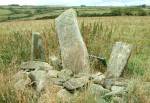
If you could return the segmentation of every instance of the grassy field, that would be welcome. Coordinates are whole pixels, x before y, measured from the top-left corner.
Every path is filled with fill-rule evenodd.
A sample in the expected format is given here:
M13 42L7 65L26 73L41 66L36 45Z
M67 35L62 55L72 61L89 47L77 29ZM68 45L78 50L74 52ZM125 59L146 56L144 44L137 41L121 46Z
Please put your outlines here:
M116 41L121 41L129 43L133 45L133 51L130 58L125 70L123 74L123 77L130 79L129 88L129 92L126 100L129 101L126 103L150 103L150 93L149 89L145 89L145 83L150 81L150 54L149 56L150 50L150 17L130 16L118 16L114 17L79 17L78 20L80 27L80 29L87 47L89 54L98 55L100 54L107 58L105 59L108 61L112 48L112 46ZM27 61L30 59L31 39L31 33L35 31L41 33L45 42L45 46L47 53L46 52L47 57L54 54L59 57L59 53L60 53L57 35L55 30L54 19L48 19L46 20L40 20L20 21L4 22L0 23L0 81L1 79L0 88L0 103L36 103L36 98L31 94L27 92L23 93L17 91L13 88L12 77L18 70L19 72L19 66L22 61ZM101 67L92 61L91 62L91 68L95 70L101 70L106 68ZM78 99L77 103L83 103L83 101L87 102L88 97ZM53 97L47 96L47 99L51 99L54 103L56 102L54 95ZM7 14L11 13L8 10ZM48 57L47 60L48 63ZM53 92L56 90L52 91Z

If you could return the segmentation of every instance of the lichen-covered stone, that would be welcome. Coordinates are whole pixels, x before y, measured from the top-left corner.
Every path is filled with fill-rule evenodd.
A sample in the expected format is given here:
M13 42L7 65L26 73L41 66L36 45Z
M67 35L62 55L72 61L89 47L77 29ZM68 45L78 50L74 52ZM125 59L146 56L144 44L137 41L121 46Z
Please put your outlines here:
M58 73L58 75L59 81L64 82L70 79L73 74L74 73L70 70L64 69L62 70Z
M45 86L46 88L47 82L47 77L48 79L47 74L47 72L43 70L34 70L36 71L31 71L29 74L29 78L30 78L33 85L32 85L34 89L35 87L36 91L41 92L43 89L44 91Z
M33 71L36 70L49 70L53 68L53 67L48 64L49 63L38 61L29 61L27 62L23 62L20 67L21 69L27 72Z
M60 73L60 71L54 70L49 70L47 74L48 78L57 78L59 73Z
M56 18L55 22L57 34L58 34L59 42L61 50L62 65L64 69L68 69L71 70L76 74L80 72L89 73L90 69L89 65L89 61L87 49L84 42L83 41L78 25L77 19L76 16L76 12L72 9L68 9L70 10L67 10L58 17Z
M45 56L45 51L42 38L40 34L41 33L36 32L33 32L32 35L32 40L31 53L31 59L32 61L37 60L42 61L46 61Z
M62 70L62 64L60 59L54 55L49 57L50 61L50 62L56 71L57 70Z
M130 44L128 44L120 42L116 42L116 43L113 47L111 55L107 66L108 66L107 69L107 73L106 71L107 78L115 77L116 78L120 77L124 69L124 68L126 65L130 56L132 47Z
M88 92L89 90L90 94L97 96L101 96L105 95L105 94L110 92L110 90L104 88L100 85L96 84L91 84L89 87Z
M89 80L89 77L85 76L78 78L72 78L64 83L63 85L66 89L71 91L81 88L87 84L88 84Z

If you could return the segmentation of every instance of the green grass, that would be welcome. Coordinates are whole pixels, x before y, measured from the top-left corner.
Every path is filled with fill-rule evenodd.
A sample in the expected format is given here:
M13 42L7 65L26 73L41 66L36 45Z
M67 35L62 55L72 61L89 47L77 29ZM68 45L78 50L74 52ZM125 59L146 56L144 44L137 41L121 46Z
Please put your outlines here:
M6 9L0 9L0 16L5 15L11 14L11 11Z
M83 38L88 50L89 54L97 55L102 54L106 59L108 61L111 53L113 44L118 41L121 41L129 43L133 45L133 50L130 58L123 74L123 77L130 79L131 83L129 93L127 97L129 103L149 103L149 92L144 90L144 82L150 81L150 60L149 56L150 50L150 28L149 30L150 24L150 17L142 17L138 16L134 17L128 16L118 17L79 17L78 20ZM58 57L60 52L59 47L58 38L55 29L54 23L54 19L50 19L46 20L42 20L20 21L4 22L0 23L0 72L0 76L2 81L0 85L2 91L0 91L0 102L2 102L2 96L4 95L3 99L5 99L8 103L10 99L12 103L17 103L15 102L23 99L18 99L25 94L20 94L19 98L15 95L17 95L12 87L12 82L9 82L14 74L19 70L19 66L22 61L26 61L30 60L31 38L31 33L35 31L41 33L43 37L47 56L55 54ZM100 66L92 60L91 63L91 68L95 70L101 70L106 68ZM86 102L88 98L81 98L78 100L80 103L81 100ZM31 97L25 96L24 103L28 103L26 99ZM4 84L8 84L5 87ZM13 92L9 91L13 90ZM89 100L93 101L92 99Z

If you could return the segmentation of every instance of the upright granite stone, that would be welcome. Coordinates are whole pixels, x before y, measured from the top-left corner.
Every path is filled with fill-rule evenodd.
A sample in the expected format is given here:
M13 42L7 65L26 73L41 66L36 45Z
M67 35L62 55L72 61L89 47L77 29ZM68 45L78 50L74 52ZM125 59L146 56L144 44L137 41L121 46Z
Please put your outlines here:
M36 60L45 61L45 52L43 44L43 41L41 36L40 33L36 32L33 32L32 35L32 42L31 55L31 59L32 61Z
M76 74L80 72L89 73L90 70L89 65L88 54L87 49L84 42L83 41L78 25L77 19L76 17L76 13L73 9L69 9L63 13L55 20L56 28L58 34L59 42L61 50L62 64L64 69L69 69L71 70Z
M116 78L120 77L122 73L124 68L126 65L131 53L132 46L129 44L124 43L120 42L116 42L116 43L113 47L112 51L108 64L106 75L107 78L113 77Z

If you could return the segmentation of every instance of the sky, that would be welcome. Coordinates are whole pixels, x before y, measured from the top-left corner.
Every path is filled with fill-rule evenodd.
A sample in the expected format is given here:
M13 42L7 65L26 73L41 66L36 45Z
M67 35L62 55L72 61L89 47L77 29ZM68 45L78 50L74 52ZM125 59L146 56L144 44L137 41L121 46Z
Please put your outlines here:
M143 4L150 5L150 0L0 0L0 5L16 4L25 5L57 5L72 6L86 5L89 6L126 6L135 5L139 5Z

